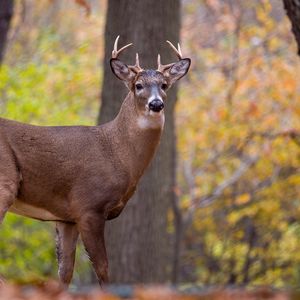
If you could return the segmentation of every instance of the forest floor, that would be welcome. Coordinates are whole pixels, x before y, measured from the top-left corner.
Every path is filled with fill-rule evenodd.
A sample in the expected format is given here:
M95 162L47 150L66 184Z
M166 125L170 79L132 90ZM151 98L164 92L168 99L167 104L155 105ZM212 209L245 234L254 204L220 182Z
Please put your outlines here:
M204 291L199 291L179 292L171 288L162 286L136 287L127 288L127 295L121 292L121 290L115 287L107 287L104 292L97 288L92 288L84 291L68 292L62 289L57 282L49 281L49 282L36 286L20 286L8 284L4 284L0 285L0 300L118 300L123 299L140 300L261 300L265 299L274 300L296 300L300 299L300 293L275 290L267 287L263 287L255 289L221 288L211 288Z

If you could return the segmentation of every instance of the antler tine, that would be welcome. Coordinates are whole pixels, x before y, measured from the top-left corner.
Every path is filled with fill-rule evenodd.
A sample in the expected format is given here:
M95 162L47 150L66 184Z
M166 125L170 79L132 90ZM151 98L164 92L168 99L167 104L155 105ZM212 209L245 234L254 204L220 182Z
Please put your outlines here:
M137 52L136 55L136 62L134 66L128 66L135 71L137 73L143 71L143 68L140 67L139 60L139 56Z
M176 54L180 61L183 57L181 50L180 44L178 42L178 49L169 41L168 40L166 41L172 49ZM158 55L157 62L158 66L157 70L161 72L162 72L173 65L174 63L169 64L165 65L161 64L161 58L159 53Z
M124 46L120 49L118 51L118 41L120 36L117 36L117 37L114 43L114 47L112 53L112 58L117 58L119 54L127 48L131 46L133 44L131 43Z
M178 42L178 51L181 57L182 60L182 54L180 44Z
M176 54L179 59L182 59L182 54L179 42L178 45L178 49L169 41L167 40L166 42L168 43L170 47L174 50Z
M113 52L117 52L118 41L120 37L120 36L119 34L115 40L114 45Z
M139 56L137 52L136 55L136 62L135 66L141 69L139 62Z
M160 69L161 63L161 57L159 53L157 59L158 71Z
M160 54L158 54L157 61L158 66L157 70L161 72L165 70L163 69L170 67L172 64L173 66L173 63L165 65L161 64L161 58Z

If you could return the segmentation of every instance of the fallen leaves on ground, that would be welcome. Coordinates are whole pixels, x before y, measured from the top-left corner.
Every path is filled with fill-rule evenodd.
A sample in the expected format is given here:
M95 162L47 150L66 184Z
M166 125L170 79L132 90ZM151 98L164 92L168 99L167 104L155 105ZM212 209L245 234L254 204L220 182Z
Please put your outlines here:
M269 288L260 288L255 290L229 289L213 289L197 294L192 295L179 293L169 287L159 286L151 286L147 287L137 287L133 289L133 294L131 300L261 300L265 299L274 300L281 300L298 299L297 296L292 298L285 292L276 292ZM34 287L30 286L20 286L3 283L0 286L0 300L120 300L123 299L119 297L96 288L87 293L71 293L63 289L57 282L51 281Z

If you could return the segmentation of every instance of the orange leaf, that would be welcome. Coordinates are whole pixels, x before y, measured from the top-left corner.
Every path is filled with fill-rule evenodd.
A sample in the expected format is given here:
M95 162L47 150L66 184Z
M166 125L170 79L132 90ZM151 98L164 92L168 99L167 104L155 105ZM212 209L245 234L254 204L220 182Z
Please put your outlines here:
M89 3L87 1L83 0L75 0L76 3L81 6L85 8L86 14L88 17L91 13L91 7Z

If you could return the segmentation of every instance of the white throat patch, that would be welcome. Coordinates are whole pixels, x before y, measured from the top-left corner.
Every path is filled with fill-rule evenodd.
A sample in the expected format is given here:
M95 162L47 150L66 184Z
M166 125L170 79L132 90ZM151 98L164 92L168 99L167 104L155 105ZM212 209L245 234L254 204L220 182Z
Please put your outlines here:
M154 129L163 128L164 124L165 118L163 111L158 112L154 112L149 110L147 114L141 115L139 116L137 120L137 124L140 129Z

